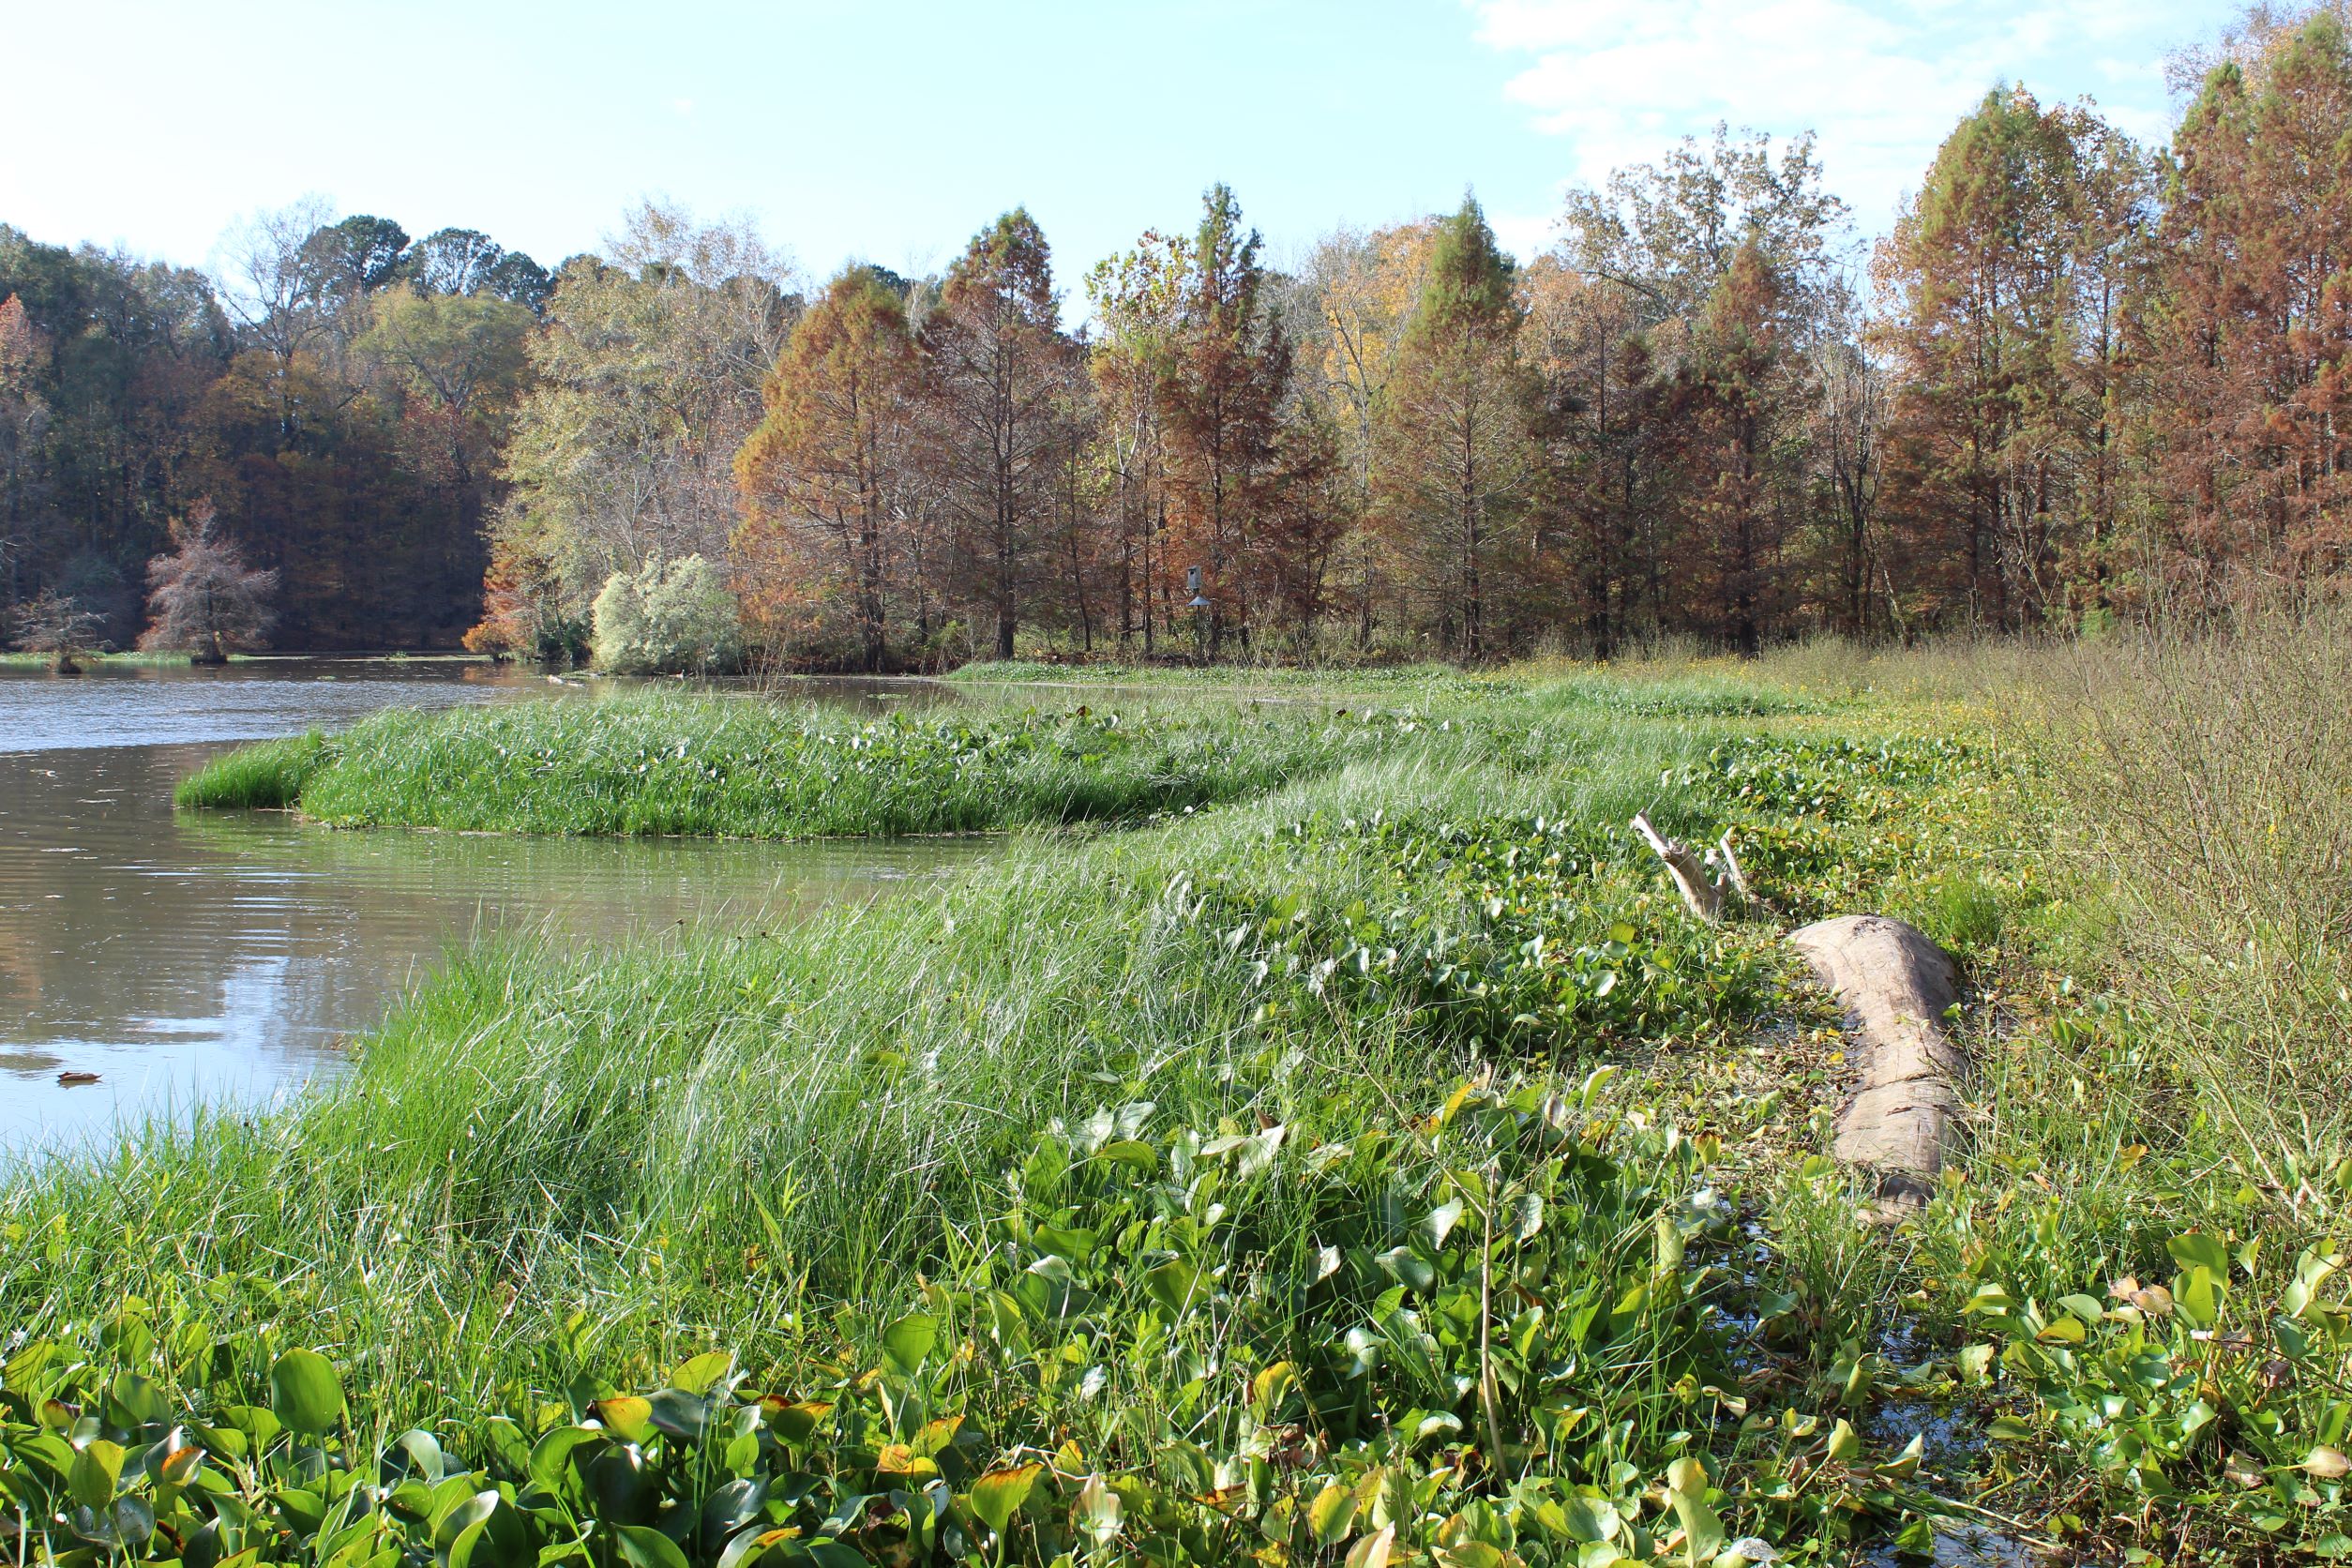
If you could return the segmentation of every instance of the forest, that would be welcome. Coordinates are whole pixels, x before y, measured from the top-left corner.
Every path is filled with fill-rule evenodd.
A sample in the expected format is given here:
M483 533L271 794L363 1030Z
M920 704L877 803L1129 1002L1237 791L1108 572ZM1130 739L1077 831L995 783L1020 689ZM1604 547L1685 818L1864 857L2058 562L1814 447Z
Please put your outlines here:
M301 204L236 231L217 276L0 230L0 618L68 601L114 645L141 635L145 574L195 519L271 596L267 639L288 649L442 647L651 669L756 659L778 668L931 671L987 656L1314 660L1598 655L1676 637L1747 653L1818 631L1907 641L1949 628L2062 629L2344 577L2352 553L2352 42L2339 6L2255 15L2211 51L2175 62L2184 110L2168 147L2140 145L2087 102L2043 104L2023 84L1996 88L1952 130L1888 232L1865 251L1807 136L1783 142L1724 128L1567 196L1549 249L1522 263L1504 251L1472 196L1449 215L1325 235L1280 266L1228 187L1074 277L1026 209L1008 210L932 277L856 263L817 282L750 229L650 204L552 273L475 230L411 237L395 221Z

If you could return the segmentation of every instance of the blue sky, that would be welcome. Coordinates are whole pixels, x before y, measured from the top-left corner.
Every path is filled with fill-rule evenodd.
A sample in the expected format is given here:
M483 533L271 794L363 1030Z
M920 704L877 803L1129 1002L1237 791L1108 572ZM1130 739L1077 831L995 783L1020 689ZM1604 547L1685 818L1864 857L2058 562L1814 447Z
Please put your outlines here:
M550 264L594 245L633 200L664 195L705 214L746 213L814 274L854 255L905 269L939 264L997 211L1025 202L1047 228L1065 283L1148 226L1189 226L1204 185L1225 178L1281 256L1341 221L1373 225L1454 204L1472 186L1515 249L1541 247L1562 189L1724 119L1777 133L1817 128L1829 175L1866 233L1879 231L1955 117L1998 79L2021 79L2046 98L2089 94L2134 133L2161 137L2171 118L2161 66L2170 51L2211 37L2238 8L2204 0L1430 0L1048 4L1046 0L638 4L320 0L300 4L10 0L0 8L8 88L0 98L0 218L44 240L108 245L202 264L235 216L316 192L342 210L392 216L417 235L447 224L480 228Z

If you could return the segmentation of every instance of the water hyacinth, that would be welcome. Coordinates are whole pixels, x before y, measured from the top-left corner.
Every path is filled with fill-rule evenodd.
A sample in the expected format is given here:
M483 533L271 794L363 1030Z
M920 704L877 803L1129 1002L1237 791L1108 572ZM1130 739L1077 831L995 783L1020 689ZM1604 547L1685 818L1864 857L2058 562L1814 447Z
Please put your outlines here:
M91 1342L42 1340L17 1349L0 1384L0 1459L19 1535L56 1560L683 1563L1116 1561L1210 1564L1255 1557L1526 1565L1677 1560L1772 1561L1768 1533L1816 1548L1903 1504L1903 1460L1874 1467L1839 1422L1745 1414L1706 1304L1725 1283L1708 1260L1725 1238L1702 1211L1659 1204L1689 1187L1705 1154L1694 1141L1621 1119L1598 1073L1571 1093L1463 1082L1427 1114L1334 1142L1270 1127L1174 1125L1146 1101L1115 1105L1039 1136L897 1318L837 1320L802 1339L694 1353L653 1385L616 1386L571 1323L564 1384L460 1421L388 1435L326 1357L256 1323L216 1325L204 1291L125 1303ZM1809 1493L1785 1495L1768 1478L1793 1469L1817 1472ZM1724 1457L1676 1456L1696 1424ZM1666 1423L1654 1391L1689 1386Z

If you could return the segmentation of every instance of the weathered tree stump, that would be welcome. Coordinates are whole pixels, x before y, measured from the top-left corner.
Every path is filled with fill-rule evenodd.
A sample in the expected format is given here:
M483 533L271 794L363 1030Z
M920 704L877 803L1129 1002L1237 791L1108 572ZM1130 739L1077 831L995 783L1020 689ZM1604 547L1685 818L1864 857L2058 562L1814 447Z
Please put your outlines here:
M1930 938L1904 922L1877 915L1847 915L1804 927L1788 938L1841 1003L1864 1041L1858 1084L1837 1119L1835 1156L1876 1173L1878 1198L1872 1217L1892 1221L1922 1206L1932 1194L1959 1103L1957 1083L1967 1065L1965 1055L1945 1032L1943 1018L1957 998L1958 975L1952 961Z

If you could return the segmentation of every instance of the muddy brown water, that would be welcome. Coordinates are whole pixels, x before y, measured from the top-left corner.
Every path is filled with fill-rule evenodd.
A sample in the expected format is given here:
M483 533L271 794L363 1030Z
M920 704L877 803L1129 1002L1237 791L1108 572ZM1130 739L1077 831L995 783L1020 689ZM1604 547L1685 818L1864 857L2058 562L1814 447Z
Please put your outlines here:
M374 1025L401 992L478 936L517 931L575 945L653 936L688 923L726 922L772 929L825 904L919 885L989 852L987 840L842 841L792 845L671 839L595 840L316 828L277 813L174 812L169 795L177 778L234 742L343 726L387 705L430 706L594 695L530 673L449 660L282 659L236 664L224 671L106 668L72 679L0 667L0 1165L103 1143L125 1125L155 1118L185 1119L194 1107L266 1105L340 1067L345 1039ZM796 682L794 695L876 711L953 696L922 684ZM60 1075L97 1074L97 1081L60 1083Z

